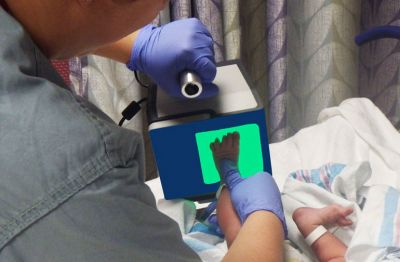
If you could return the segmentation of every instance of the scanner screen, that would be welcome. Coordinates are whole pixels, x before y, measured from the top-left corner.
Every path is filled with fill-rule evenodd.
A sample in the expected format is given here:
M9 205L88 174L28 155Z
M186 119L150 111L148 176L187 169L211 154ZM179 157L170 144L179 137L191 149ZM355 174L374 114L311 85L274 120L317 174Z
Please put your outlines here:
M260 139L260 130L258 124L245 124L247 125L238 126L216 130L196 133L195 135L198 151L203 179L205 184L212 184L220 182L220 177L214 163L212 152L209 145L217 138L222 141L223 136L229 133L237 132L240 134L238 167L242 178L247 178L259 172L264 171L264 167L261 142Z

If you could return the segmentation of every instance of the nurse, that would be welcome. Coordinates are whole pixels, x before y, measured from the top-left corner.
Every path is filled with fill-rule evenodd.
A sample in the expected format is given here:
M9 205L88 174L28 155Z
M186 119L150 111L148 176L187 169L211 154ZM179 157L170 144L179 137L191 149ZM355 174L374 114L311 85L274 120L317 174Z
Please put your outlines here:
M203 96L212 96L218 91L212 83L216 73L211 37L205 26L195 19L182 20L160 27L146 26L168 2L159 0L0 0L0 233L0 261L69 261L199 261L199 257L184 243L176 223L158 211L151 191L144 183L143 146L140 134L121 128L93 105L71 93L49 63L49 59L60 59L92 53L108 57L127 64L128 68L144 72L149 75L172 96L179 96L179 74L186 69L196 72L204 84ZM235 241L226 256L226 261L282 261L282 243L284 236L284 219L278 190L272 178L260 175L257 179L237 181L229 185L237 212L243 219L243 225Z

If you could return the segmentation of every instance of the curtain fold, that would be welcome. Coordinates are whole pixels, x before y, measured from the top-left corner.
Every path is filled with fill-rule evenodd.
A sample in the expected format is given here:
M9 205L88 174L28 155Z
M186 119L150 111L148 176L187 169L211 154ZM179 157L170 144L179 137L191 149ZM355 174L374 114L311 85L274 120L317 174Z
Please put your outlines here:
M192 17L192 7L191 0L172 0L170 5L171 7L171 19L174 20L178 20L187 18Z
M372 99L375 103L399 130L400 127L400 103L399 99L400 91L400 74L399 70L400 60L400 41L396 39L381 39L361 46L359 60L359 83L359 94ZM400 1L393 0L389 1L376 1L366 0L362 2L361 27L363 31L376 26L385 25L391 25L400 26Z
M341 101L357 95L358 76L358 49L354 42L354 37L359 31L359 10L360 0L346 1L318 0L313 1L301 0L297 1L288 1L287 9L288 13L287 24L288 49L287 60L287 83L288 87L287 114L287 123L290 136L302 128L315 124L320 111L325 108L338 105Z
M267 81L267 67L266 60L267 58L265 20L266 21L266 0L249 0L240 2L240 13L242 37L241 60L250 76L253 85L256 89L264 102L265 109L267 107L267 98L268 94Z
M269 138L271 142L280 141L288 137L289 132L287 126L287 110L286 106L287 102L287 36L287 4L285 0L267 0L266 16L267 46L267 69L268 77L267 88L269 95L267 99L268 103L268 116Z
M194 11L194 15L202 21L206 25L214 39L214 43L215 59L217 63L225 60L225 47L223 25L223 21L222 0L195 0L193 4Z
M225 60L231 60L240 59L241 55L241 36L239 0L222 0L223 28L223 32L225 47Z

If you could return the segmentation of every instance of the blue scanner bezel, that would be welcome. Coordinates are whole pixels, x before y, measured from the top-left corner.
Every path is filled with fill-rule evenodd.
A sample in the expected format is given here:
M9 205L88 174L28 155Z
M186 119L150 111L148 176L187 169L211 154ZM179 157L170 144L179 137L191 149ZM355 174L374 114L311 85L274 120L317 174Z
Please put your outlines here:
M165 199L172 199L183 198L195 201L200 201L209 200L215 198L215 194L219 187L220 183L206 185L203 180L195 135L197 133L256 123L259 127L264 167L264 171L272 173L267 132L266 119L264 108L257 94L250 88L257 102L258 107L247 110L218 115L212 109L164 117L151 121L151 123L197 115L208 115L210 119L192 121L188 123L154 129L149 131L154 155L158 168ZM223 66L237 64L249 87L251 87L248 77L239 61L235 60L218 64L218 66ZM155 115L154 108L152 114ZM194 152L189 154L186 152Z

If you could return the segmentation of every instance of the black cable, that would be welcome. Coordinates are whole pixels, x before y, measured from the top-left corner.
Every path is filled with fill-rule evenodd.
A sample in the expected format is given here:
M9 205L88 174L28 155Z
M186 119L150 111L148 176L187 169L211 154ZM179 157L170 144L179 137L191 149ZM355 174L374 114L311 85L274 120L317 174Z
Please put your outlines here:
M122 126L124 122L126 119L123 117L120 121L118 125L121 126Z
M135 69L134 71L134 74L137 82L143 87L147 89L148 87L149 89L149 86L144 84L139 78L138 73Z
M147 120L149 125L154 122L155 122L159 119L157 109L157 86L154 84L153 84L148 88L148 92L147 109Z
M138 102L136 103L141 104L142 104L142 103L147 101L149 99L145 98L143 98Z
M148 100L147 98L143 98L138 102L134 101L129 104L124 110L122 113L123 117L120 121L118 125L121 126L122 126L125 121L126 120L130 120L139 112L141 108L140 105ZM135 69L134 73L136 80L139 84L141 86L148 89L149 87L139 80L138 73Z
M141 109L141 108L140 104L147 100L148 99L144 98L139 101L140 102L133 101L127 106L125 110L123 110L122 115L123 117L119 123L119 124L121 127L125 120L131 120Z

